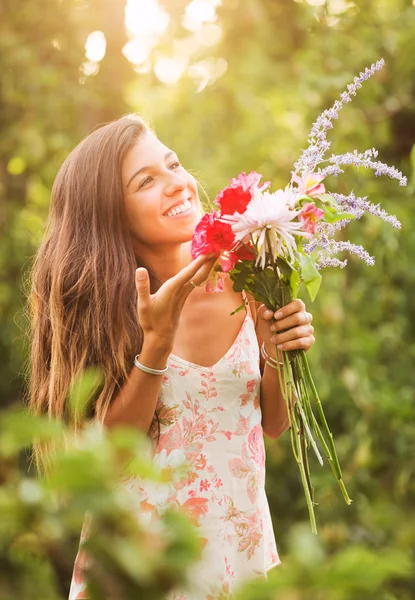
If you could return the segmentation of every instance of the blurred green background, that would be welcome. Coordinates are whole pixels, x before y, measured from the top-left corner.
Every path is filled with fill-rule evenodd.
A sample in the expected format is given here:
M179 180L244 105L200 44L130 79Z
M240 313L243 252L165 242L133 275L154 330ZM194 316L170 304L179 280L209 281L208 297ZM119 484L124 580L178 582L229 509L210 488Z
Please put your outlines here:
M365 84L355 99L344 108L329 137L334 152L377 147L380 160L393 164L408 176L408 188L399 188L395 182L353 169L326 184L333 191L366 195L402 220L401 232L370 216L350 225L342 236L364 246L376 259L375 267L367 267L351 257L345 270L324 270L322 289L313 305L304 297L313 315L317 342L308 356L336 441L348 491L354 502L346 507L329 469L313 464L319 538L310 537L306 505L288 434L274 442L267 441L267 487L282 564L272 575L278 598L289 600L344 599L411 600L415 599L414 562L415 534L415 270L412 265L415 258L415 3L408 0L139 0L19 0L1 0L0 15L0 395L2 408L19 401L23 393L23 367L26 360L23 282L43 232L54 176L69 151L95 126L130 112L137 112L150 122L163 142L177 152L184 166L197 175L211 198L241 171L258 170L277 187L285 185L314 120L364 68L384 56L386 67Z

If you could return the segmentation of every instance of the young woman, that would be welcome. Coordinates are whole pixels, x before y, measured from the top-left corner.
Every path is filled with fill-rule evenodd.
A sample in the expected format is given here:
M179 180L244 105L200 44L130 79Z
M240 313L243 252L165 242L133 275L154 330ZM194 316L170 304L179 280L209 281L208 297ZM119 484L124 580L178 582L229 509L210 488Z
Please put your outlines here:
M65 414L65 397L72 377L90 365L100 365L106 378L94 405L94 416L108 428L121 424L132 425L152 436L152 425L157 417L159 429L154 438L154 461L164 465L187 461L191 467L184 479L156 490L132 479L125 483L137 499L137 513L142 505L158 514L168 505L181 507L192 515L204 540L203 553L193 572L194 589L173 594L175 600L211 599L228 596L245 578L260 576L279 562L266 495L264 490L265 464L263 433L276 440L288 427L286 408L279 389L277 362L262 356L275 356L275 344L282 351L299 348L307 350L314 344L312 317L301 300L293 301L276 314L233 290L231 281L226 279L223 293L207 293L204 284L216 257L202 256L192 261L190 250L192 234L202 214L196 181L183 167L175 153L163 144L139 117L130 115L99 128L82 141L66 159L55 180L46 232L34 264L32 279L33 331L31 359L31 407L62 419ZM85 598L84 583L78 576L72 580L70 599ZM246 311L229 316L245 300ZM47 463L47 455L39 455L39 462Z

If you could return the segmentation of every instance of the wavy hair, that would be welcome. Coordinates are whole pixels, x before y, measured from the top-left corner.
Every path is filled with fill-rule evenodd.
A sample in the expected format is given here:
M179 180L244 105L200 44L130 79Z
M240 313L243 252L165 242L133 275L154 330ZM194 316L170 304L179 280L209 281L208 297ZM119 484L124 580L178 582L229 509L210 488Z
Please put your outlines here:
M137 318L134 273L139 264L134 253L124 208L121 169L126 154L149 128L141 118L135 115L127 115L92 132L69 154L60 169L53 184L50 209L43 238L30 270L28 307L30 323L27 395L29 407L33 412L66 421L76 430L83 426L78 416L71 416L68 407L68 394L75 378L89 367L98 367L102 373L102 381L95 395L90 416L102 423L112 399L127 377L136 354L142 349L143 333ZM38 471L47 471L52 451L47 443L34 442L33 453Z

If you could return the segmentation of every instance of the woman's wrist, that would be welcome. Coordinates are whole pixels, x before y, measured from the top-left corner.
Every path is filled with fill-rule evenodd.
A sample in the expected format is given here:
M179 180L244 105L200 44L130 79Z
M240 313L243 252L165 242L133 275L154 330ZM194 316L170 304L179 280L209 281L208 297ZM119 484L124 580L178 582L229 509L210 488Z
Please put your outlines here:
M262 347L264 352L267 356L268 357L274 361L283 362L283 352L280 350L277 351L276 345L271 343L266 343L264 341Z
M150 368L160 370L165 368L170 354L172 350L172 344L166 339L155 336L145 336L139 359L140 363Z

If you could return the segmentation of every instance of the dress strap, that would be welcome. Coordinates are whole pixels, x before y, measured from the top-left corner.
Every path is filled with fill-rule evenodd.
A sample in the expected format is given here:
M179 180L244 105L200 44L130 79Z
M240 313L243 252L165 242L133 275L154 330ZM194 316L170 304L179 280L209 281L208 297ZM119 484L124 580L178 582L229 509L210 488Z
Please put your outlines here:
M246 290L242 290L242 294L243 300L244 301L247 313L252 317L252 314L247 295L245 291Z
M242 290L242 296L245 304L246 310L248 315L250 315L255 325L256 323L256 308L254 304L254 309L253 311L250 305L250 302L247 295L245 290Z

